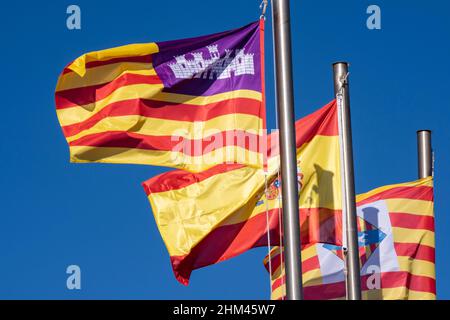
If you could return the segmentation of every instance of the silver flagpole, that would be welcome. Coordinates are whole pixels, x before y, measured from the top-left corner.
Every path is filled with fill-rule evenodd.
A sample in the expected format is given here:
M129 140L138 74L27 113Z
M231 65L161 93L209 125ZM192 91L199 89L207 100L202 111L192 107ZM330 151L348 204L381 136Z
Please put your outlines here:
M433 174L432 152L431 141L431 130L418 130L417 133L418 157L418 174L419 178L423 178L434 175Z
M339 130L341 149L341 168L343 211L343 221L345 221L346 238L344 242L346 246L345 258L346 274L347 300L361 300L361 294L358 236L357 223L357 216L355 196L353 158L351 125L348 75L348 63L344 62L333 63L334 79L334 88L337 99L339 118Z
M295 128L291 49L290 20L290 11L289 0L272 0L273 29L276 77L276 93L278 113L278 123L279 127L281 175L283 216L286 283L286 294L288 300L299 300L303 299L302 284L301 253L298 193Z

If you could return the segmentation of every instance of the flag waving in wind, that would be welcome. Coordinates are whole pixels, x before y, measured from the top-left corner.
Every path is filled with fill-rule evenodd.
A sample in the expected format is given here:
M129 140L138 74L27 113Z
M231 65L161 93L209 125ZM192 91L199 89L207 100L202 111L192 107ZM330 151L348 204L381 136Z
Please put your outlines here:
M151 204L156 223L168 250L175 276L182 283L187 285L192 270L216 263L236 256L252 248L267 245L268 241L267 234L269 228L271 244L275 245L279 243L281 228L279 224L281 211L279 207L277 174L278 168L278 151L276 144L271 150L268 162L269 171L266 176L263 170L241 165L220 165L199 173L191 173L180 170L176 170L159 175L144 182L143 186ZM300 199L300 217L302 224L302 243L326 241L339 244L334 234L339 229L332 224L322 224L324 228L320 229L320 221L334 217L334 213L340 210L340 192L338 128L336 102L332 101L320 109L296 122L296 134L297 156L299 168L299 183L304 183L304 192ZM266 182L270 186L267 196L263 195ZM269 140L278 141L277 135L272 133Z
M201 171L220 163L239 163L255 167L263 166L265 148L262 144L265 125L264 84L264 26L262 20L238 29L201 37L172 41L128 45L84 54L68 65L59 77L55 94L57 115L70 149L71 162L97 162L147 164L181 168L190 171Z
M362 291L364 299L381 299L385 300L398 299L436 299L434 222L433 203L433 179L429 177L414 182L385 186L357 196L358 233ZM304 293L306 299L344 299L346 294L345 287L344 264L341 246L324 243L319 243L302 248L302 257ZM285 295L284 270L281 261L280 249L276 246L271 253L272 285L272 299L283 299ZM263 262L268 269L268 256Z

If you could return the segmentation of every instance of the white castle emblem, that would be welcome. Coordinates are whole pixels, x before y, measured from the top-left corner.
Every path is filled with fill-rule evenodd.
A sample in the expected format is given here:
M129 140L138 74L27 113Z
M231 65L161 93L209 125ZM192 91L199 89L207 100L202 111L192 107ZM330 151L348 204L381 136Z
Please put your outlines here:
M203 59L203 52L196 52L192 53L194 59L187 59L185 55L175 56L176 63L168 63L176 78L181 79L199 78L208 79L225 79L230 78L233 74L234 76L247 75L254 75L254 58L252 53L244 53L244 49L225 50L225 56L221 58L220 57L217 45L211 45L207 47L210 57L209 59Z

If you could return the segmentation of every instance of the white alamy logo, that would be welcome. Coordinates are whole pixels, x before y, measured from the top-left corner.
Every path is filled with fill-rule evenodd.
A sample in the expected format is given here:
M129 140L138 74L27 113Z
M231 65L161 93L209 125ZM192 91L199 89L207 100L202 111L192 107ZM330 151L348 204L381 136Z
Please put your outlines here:
M218 49L218 45L207 46L210 58L205 59L202 52L196 52L192 53L193 59L187 59L185 55L175 56L176 63L168 63L176 78L181 79L199 78L208 79L226 79L232 76L249 75L254 75L254 58L252 53L244 53L244 49L237 49L233 50L225 49L225 56L221 58L220 57Z

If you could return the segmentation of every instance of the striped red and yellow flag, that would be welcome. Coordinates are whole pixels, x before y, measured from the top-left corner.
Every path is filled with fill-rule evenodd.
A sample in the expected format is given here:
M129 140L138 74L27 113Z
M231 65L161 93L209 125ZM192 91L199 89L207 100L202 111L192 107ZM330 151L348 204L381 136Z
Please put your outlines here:
M192 270L219 262L240 254L254 247L267 245L267 222L272 244L278 244L280 236L279 215L279 182L277 178L278 164L278 149L275 144L271 149L269 161L269 174L263 170L241 165L219 165L200 173L190 173L178 170L162 174L143 183L144 188L151 204L156 223L168 250L176 278L183 284L187 284ZM336 238L333 234L327 237L326 230L319 232L320 220L328 218L336 211L340 211L340 199L339 152L336 104L333 100L321 109L296 122L297 154L299 170L299 183L304 183L300 201L302 226L305 230L303 241L305 243ZM270 186L266 199L264 192L266 183ZM277 141L277 134L271 134L270 141ZM327 228L334 232L335 228Z
M264 25L262 20L238 29L201 37L172 41L128 45L84 54L68 65L59 77L55 94L57 116L70 149L70 161L75 162L97 162L142 164L175 167L195 172L201 171L220 163L239 163L261 168L265 158L264 135L265 127L264 76Z
M387 300L396 299L436 299L435 266L435 246L433 200L433 181L430 177L412 182L381 187L367 193L357 196L357 206L361 270L361 281L364 299L382 299ZM306 247L302 250L304 274L304 291L306 299L345 299L344 264L342 258L342 247L323 243L313 244L314 249ZM285 295L284 280L284 272L281 262L280 250L277 246L271 251L272 271L272 299L283 299ZM263 262L268 269L268 256Z
M265 267L268 272L271 272L271 300L284 300L286 295L284 261L284 256L281 247L277 246L270 250L270 266L269 263L269 255L266 256L263 262ZM321 284L320 262L318 256L316 244L308 244L303 246L301 257L302 259L302 271L304 290L308 287Z

